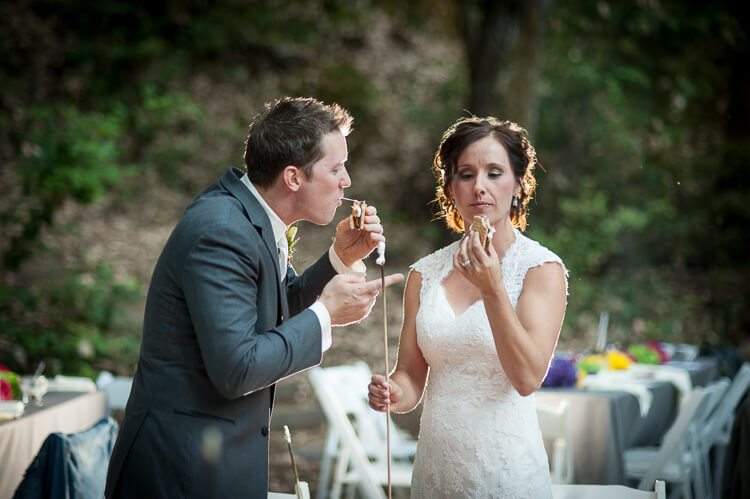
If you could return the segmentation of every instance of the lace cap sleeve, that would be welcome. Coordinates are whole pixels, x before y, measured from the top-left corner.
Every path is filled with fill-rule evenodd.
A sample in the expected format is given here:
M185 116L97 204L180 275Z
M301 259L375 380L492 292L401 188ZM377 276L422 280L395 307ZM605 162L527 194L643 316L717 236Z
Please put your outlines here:
M422 277L423 289L428 285L434 282L441 282L448 274L452 267L452 258L460 241L455 242L432 253L418 260L410 268L420 273Z
M518 257L516 261L515 272L520 274L522 280L528 270L546 263L558 263L562 268L565 280L566 288L566 294L568 294L568 284L569 272L561 258L556 254L536 241L532 240L525 236L521 235L521 241L517 253Z

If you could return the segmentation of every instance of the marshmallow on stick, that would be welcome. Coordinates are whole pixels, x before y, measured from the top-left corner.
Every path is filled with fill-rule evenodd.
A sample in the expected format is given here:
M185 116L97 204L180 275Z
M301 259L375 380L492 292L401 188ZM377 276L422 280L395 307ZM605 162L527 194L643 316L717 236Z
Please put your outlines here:
M364 221L365 216L367 207L367 203L363 200L364 201L358 201L354 200L352 206L352 213L349 220L350 228L353 229L363 230L365 222Z

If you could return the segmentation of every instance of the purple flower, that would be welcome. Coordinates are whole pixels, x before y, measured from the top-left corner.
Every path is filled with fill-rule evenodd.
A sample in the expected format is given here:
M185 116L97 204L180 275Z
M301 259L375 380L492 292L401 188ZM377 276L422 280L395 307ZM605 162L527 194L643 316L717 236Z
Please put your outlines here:
M554 357L551 363L546 376L542 384L544 387L557 387L574 386L577 381L577 370L575 365L572 360L566 358Z

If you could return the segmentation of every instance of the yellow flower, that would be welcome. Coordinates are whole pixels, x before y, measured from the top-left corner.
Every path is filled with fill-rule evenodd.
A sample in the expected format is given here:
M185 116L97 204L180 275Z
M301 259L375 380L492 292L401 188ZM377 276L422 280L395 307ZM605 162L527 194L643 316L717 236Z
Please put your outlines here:
M295 244L296 244L299 239L295 239L297 232L297 227L294 225L290 225L286 232L286 237L288 245L288 257L290 262L291 260Z
M632 361L628 356L621 352L617 350L609 350L606 354L611 370L627 369L632 362Z

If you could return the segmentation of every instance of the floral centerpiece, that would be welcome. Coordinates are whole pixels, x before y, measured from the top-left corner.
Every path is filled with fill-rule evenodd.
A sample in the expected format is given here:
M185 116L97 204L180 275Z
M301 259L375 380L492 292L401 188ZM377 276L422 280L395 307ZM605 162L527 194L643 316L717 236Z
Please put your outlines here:
M22 394L20 386L19 376L15 373L11 371L4 365L0 364L0 400L11 400L20 398Z

